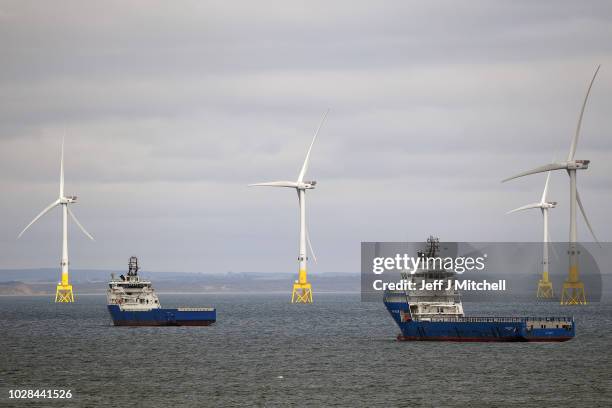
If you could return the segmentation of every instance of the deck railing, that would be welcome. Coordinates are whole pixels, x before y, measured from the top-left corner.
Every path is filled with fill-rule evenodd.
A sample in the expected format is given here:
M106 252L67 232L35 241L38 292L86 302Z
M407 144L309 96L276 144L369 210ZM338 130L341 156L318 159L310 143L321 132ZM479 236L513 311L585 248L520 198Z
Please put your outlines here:
M443 322L519 322L536 321L559 322L573 322L573 317L553 317L549 316L543 317L472 317L454 317L432 316L430 318L420 319L422 321Z

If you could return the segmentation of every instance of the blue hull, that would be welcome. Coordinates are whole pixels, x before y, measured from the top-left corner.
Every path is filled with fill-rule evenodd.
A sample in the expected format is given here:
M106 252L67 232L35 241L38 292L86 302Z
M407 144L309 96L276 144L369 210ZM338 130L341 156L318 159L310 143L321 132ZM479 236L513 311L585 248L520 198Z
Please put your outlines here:
M216 309L204 310L190 309L152 309L148 311L122 311L118 305L107 305L108 309L115 326L206 326L216 322Z
M527 317L523 318L511 317L471 317L439 319L434 318L430 321L416 321L409 318L408 304L399 302L384 302L387 309L401 330L398 340L415 341L433 341L500 342L551 341L566 341L572 339L575 335L575 326L573 318L555 318L551 317L533 318Z

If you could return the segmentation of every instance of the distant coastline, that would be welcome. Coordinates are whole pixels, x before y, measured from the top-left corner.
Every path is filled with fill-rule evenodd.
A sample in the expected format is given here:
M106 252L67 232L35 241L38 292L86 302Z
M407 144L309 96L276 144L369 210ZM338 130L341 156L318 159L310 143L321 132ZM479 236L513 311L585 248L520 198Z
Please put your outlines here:
M223 273L152 272L143 271L143 277L154 281L157 292L167 294L193 294L197 293L216 294L240 294L249 293L256 294L291 293L291 285L296 277L294 273L231 272ZM0 270L0 296L40 296L54 295L59 272L56 268L43 268L45 269ZM325 272L310 274L315 293L361 293L361 277L359 273ZM72 276L75 293L82 295L94 295L106 293L107 283L113 271L103 270L72 270ZM521 287L513 293L529 295L538 276L526 274L512 276L515 286L518 282ZM612 296L612 274L602 275L602 294L607 297ZM482 278L491 278L495 275L482 275Z
M17 281L11 281L7 282L0 282L0 296L23 296L46 295L46 291L42 291L37 289L33 285L27 284L23 282Z
M249 293L290 293L295 274L289 273L259 273L255 272L239 273L198 273L148 272L144 271L143 278L154 281L157 292L169 294L198 293L216 294ZM56 269L45 269L32 270L0 270L0 296L54 295L58 272ZM312 281L319 292L360 293L360 275L356 273L323 273L321 274L312 274ZM93 295L106 293L108 281L111 275L111 271L94 270L73 270L72 276L75 293Z

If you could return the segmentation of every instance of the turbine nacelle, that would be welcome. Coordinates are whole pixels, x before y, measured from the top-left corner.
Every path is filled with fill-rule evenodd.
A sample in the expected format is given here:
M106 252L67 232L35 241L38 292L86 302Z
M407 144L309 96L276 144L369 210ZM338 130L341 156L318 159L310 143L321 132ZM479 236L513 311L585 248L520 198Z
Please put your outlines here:
M76 202L77 200L77 196L64 196L66 197L61 197L59 201L60 204L71 204Z
M316 181L303 181L305 182L298 183L298 189L314 189L317 183Z
M573 160L567 162L567 169L570 170L583 170L587 169L590 162L590 160Z
M555 208L557 206L557 202L543 202L545 203L541 203L541 208L544 209L548 209Z

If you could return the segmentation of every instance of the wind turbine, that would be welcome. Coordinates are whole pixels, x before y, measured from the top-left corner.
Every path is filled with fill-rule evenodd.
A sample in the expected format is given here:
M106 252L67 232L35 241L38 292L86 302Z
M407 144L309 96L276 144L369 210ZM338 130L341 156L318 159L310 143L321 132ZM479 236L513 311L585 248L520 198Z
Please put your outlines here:
M585 109L593 83L599 71L600 66L598 66L592 78L587 90L581 109L575 133L572 139L568 156L566 162L555 162L526 171L501 181L503 182L520 177L537 173L558 170L566 170L570 179L570 247L568 252L569 258L569 268L568 279L564 282L561 300L561 304L568 305L587 304L584 289L584 283L579 279L577 238L576 213L576 206L579 207L587 226L595 241L599 242L595 235L587 216L578 192L576 182L577 170L586 170L591 160L577 160L574 158L580 133L581 125Z
M520 211L539 208L541 211L543 218L543 263L542 279L539 280L537 294L537 298L552 298L554 293L552 283L549 279L549 257L548 248L550 240L550 236L548 227L549 221L548 217L549 217L548 211L551 209L556 207L557 202L547 201L547 195L551 173L550 170L547 174L546 180L542 196L540 202L525 205L510 211L506 214L514 213Z
M47 207L38 214L21 232L18 236L18 240L24 234L27 229L43 216L57 206L61 206L62 210L62 217L63 224L61 270L61 281L57 284L55 302L64 303L69 303L74 302L74 298L72 286L69 282L69 272L68 268L69 264L68 255L68 216L69 214L80 229L89 239L94 240L93 236L87 232L68 206L76 202L77 196L66 196L64 193L64 140L62 140L61 158L60 165L60 176L59 197Z
M277 181L251 184L248 186L261 186L294 188L297 192L299 202L300 222L299 245L299 254L298 258L299 266L298 280L294 280L291 303L312 303L312 287L307 278L307 261L306 242L316 263L316 257L311 245L306 225L306 209L305 194L306 190L314 189L316 185L316 181L303 181L308 168L311 151L320 130L329 112L329 108L325 113L315 133L296 181Z

